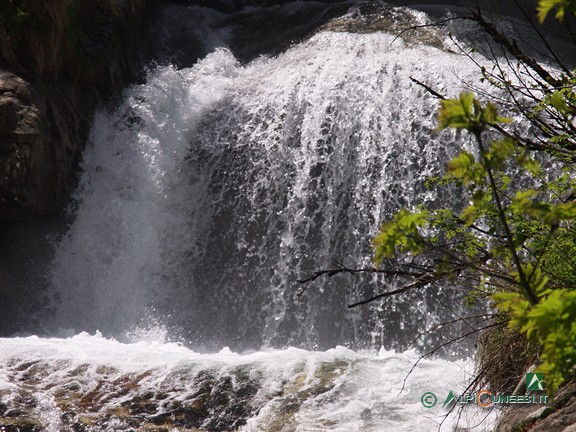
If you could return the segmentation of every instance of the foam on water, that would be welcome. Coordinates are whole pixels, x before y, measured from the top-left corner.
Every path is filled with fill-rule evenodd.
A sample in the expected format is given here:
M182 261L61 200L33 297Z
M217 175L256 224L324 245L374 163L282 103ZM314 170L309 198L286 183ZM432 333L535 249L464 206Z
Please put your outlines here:
M38 419L48 431L62 431L79 421L93 426L93 430L128 430L134 418L142 428L166 413L173 415L174 430L178 430L177 406L195 406L201 402L203 382L211 382L212 400L225 397L234 400L234 393L239 394L236 404L245 404L243 431L293 430L298 431L450 431L457 423L461 428L485 418L486 413L470 412L459 420L455 414L445 419L446 412L439 406L429 409L423 407L420 398L424 392L433 391L442 401L450 390L461 391L473 365L465 361L424 360L408 375L409 371L418 357L414 352L397 353L383 350L377 353L355 352L343 347L337 347L324 352L314 352L293 348L238 354L226 348L215 354L199 354L177 344L158 341L144 341L126 344L94 335L83 333L68 339L42 339L37 337L0 339L0 387L1 403ZM211 412L195 426L219 431L212 422L221 417L233 422L234 418L233 403L211 404Z

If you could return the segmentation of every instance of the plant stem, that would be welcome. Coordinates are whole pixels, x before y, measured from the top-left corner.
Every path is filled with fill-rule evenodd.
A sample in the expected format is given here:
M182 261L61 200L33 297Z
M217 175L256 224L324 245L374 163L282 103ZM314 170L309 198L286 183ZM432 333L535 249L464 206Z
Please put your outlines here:
M511 231L506 219L506 217L502 203L491 168L487 160L484 145L480 131L476 130L473 133L478 143L479 149L483 164L488 174L491 189L492 189L497 207L499 217L506 235L506 242L507 242L519 275L520 285L524 290L527 295L529 301L532 305L536 305L539 301L538 298L532 290L521 265L520 259L515 248Z

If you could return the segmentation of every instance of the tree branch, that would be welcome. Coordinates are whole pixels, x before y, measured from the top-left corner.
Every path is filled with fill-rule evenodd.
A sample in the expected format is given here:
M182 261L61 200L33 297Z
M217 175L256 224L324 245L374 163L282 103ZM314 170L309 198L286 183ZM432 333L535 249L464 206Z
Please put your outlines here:
M426 273L417 278L417 280L413 282L398 289L379 294L352 304L348 305L348 308L352 308L370 303L374 301L385 297L389 297L395 295L400 294L409 290L419 288L429 284L443 279L447 277L447 274L442 274L442 275L430 273ZM455 274L462 271L465 267L459 267L451 271Z
M396 270L382 269L371 267L356 269L352 269L345 266L336 260L331 260L336 267L331 269L327 269L315 271L312 275L304 279L296 280L302 284L306 284L297 294L298 297L302 295L306 290L309 284L320 277L323 276L331 277L337 274L376 273L388 276L405 276L418 278L424 275L426 273L403 270Z

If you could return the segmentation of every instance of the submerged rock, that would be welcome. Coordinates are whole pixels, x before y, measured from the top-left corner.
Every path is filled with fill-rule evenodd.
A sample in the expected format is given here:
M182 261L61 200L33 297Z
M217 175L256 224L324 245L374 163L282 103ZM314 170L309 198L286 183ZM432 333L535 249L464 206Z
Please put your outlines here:
M240 428L266 404L271 402L280 407L269 421L268 430L280 430L292 421L302 404L329 392L336 387L338 379L348 371L352 363L342 360L320 363L312 367L303 363L296 366L293 378L283 382L283 387L274 392L267 388L263 370L256 364L239 365L226 369L202 369L191 370L186 366L174 370L160 379L162 372L154 368L137 373L126 373L109 366L89 364L73 365L70 360L62 359L55 363L39 361L22 361L14 359L5 366L11 382L11 389L0 390L0 406L1 426L7 431L38 431L56 427L61 431L84 431L119 430L162 431L176 428L180 431L234 431Z

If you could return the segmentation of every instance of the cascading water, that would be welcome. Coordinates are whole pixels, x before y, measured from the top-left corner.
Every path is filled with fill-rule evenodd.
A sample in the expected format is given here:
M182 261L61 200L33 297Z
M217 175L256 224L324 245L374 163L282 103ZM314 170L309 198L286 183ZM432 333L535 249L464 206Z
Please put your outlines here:
M377 336L386 347L403 342L401 325L415 326L434 316L438 291L426 299L420 294L390 301L387 308L375 307L348 312L346 304L382 290L381 282L364 278L355 290L350 279L318 281L299 299L297 279L337 259L354 268L365 265L370 256L369 242L386 216L406 205L434 196L423 187L426 176L438 170L453 150L450 143L432 139L437 102L409 80L412 74L442 90L459 88L458 78L476 73L473 66L466 70L457 56L429 46L411 46L387 33L357 34L342 32L323 32L278 57L260 59L241 67L230 52L220 48L185 71L163 66L151 72L147 84L129 89L122 107L110 114L102 113L96 118L89 147L84 154L82 182L75 196L78 203L76 219L57 252L51 279L57 295L57 325L115 335L140 324L143 317L178 329L184 339L195 344L249 348L290 345L326 348L342 342L370 346Z
M0 353L5 390L0 389L4 406L21 407L26 396L19 383L38 373L53 385L33 391L25 384L29 397L43 400L44 411L55 415L41 420L48 430L67 430L69 423L84 424L85 430L131 430L137 424L160 424L160 419L175 427L200 427L207 430L436 430L437 419L428 419L420 402L421 392L433 390L444 394L467 379L460 362L424 361L423 370L414 374L405 392L396 397L415 357L414 353L395 354L384 349L405 349L418 331L453 314L454 304L445 307L453 292L441 286L350 311L347 304L383 291L382 280L372 277L317 280L299 298L296 280L337 259L352 268L370 264L370 241L383 219L402 207L439 198L425 187L426 176L442 171L442 163L457 150L450 135L435 136L437 101L410 80L410 75L432 85L439 91L455 94L479 72L451 50L449 41L435 35L436 46L382 32L322 31L275 57L260 57L245 66L227 48L217 48L190 68L159 67L149 72L147 83L126 90L123 103L113 112L99 112L83 160L73 222L57 249L50 272L51 300L46 329L59 335L101 331L95 337L84 334L66 340L6 339ZM236 351L263 350L242 356L223 349L219 354L197 354L180 345L149 341L158 337L185 344L196 352L220 350L224 345ZM416 22L424 19L423 13L387 9L389 22L408 16ZM341 344L354 349L385 350L358 354L340 346L323 354L286 347L326 350ZM207 386L211 401L225 396L227 403L207 402L199 391ZM70 407L90 407L89 420ZM61 397L68 389L78 395ZM240 402L232 404L232 390ZM425 347L435 342L432 338L423 342Z

